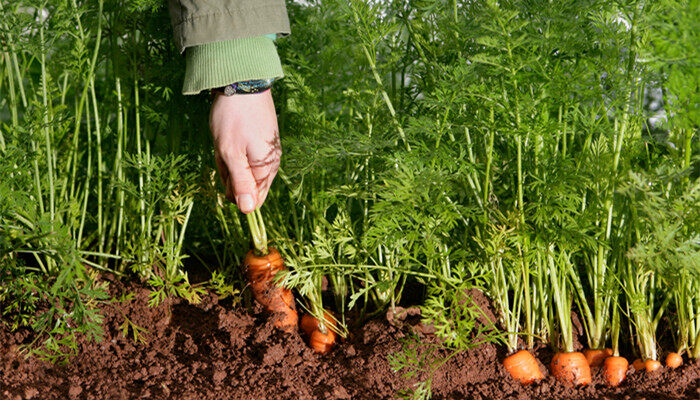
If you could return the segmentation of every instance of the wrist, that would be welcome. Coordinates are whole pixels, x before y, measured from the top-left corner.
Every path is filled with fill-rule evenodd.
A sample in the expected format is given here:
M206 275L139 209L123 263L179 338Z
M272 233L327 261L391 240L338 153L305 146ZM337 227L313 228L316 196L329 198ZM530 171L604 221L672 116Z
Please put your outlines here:
M238 94L253 94L265 92L271 88L276 78L271 78L269 79L263 79L249 80L232 83L225 86L214 88L211 89L211 95L218 94L226 96L232 96Z

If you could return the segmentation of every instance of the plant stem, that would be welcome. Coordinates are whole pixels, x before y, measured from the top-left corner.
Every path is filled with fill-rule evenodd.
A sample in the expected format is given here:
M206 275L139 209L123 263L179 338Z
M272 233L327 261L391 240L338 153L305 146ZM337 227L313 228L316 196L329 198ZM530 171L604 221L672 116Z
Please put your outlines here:
M55 219L55 200L54 171L54 164L52 160L53 152L51 142L51 133L49 127L49 109L47 88L48 84L46 70L46 44L44 36L44 22L42 21L39 31L40 33L41 49L40 62L41 70L43 117L43 128L45 140L46 152L46 161L48 169L49 193L49 212L51 220L51 230Z
M494 140L495 136L495 130L494 126L495 124L494 111L493 107L490 107L489 120L491 128L488 131L488 142L486 154L486 165L484 182L483 201L483 205L488 205L488 200L490 187L491 173L491 168L493 157Z
M254 211L246 215L254 245L254 251L257 256L264 256L269 253L266 230L265 228L263 219L259 208Z
M140 230L140 239L141 251L145 250L146 232L146 219L145 202L144 179L143 173L144 165L144 155L142 151L141 138L140 112L139 93L139 87L138 80L134 78L134 94L135 120L134 118L136 140L138 159L139 202ZM145 258L145 254L141 254L142 262Z

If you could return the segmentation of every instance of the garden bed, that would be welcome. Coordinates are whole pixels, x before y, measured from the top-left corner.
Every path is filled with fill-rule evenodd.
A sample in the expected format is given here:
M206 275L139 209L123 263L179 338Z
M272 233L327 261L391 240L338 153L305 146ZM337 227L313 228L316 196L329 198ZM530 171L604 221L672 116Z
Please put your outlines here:
M17 345L31 341L31 333L24 329L11 334L7 329L0 330L0 396L9 399L237 399L391 399L418 381L405 379L391 369L387 356L402 351L408 338L414 333L425 343L435 343L435 336L422 334L417 316L392 325L384 318L372 320L355 330L328 355L320 356L312 352L298 334L285 334L273 328L269 319L256 308L249 310L228 300L218 301L215 295L206 296L200 304L192 305L178 298L152 309L147 306L149 290L135 283L126 285L112 280L109 293L116 298L128 291L136 294L128 301L107 303L103 306L105 339L97 343L79 339L77 353L65 366L52 365L33 358L25 359L16 352ZM437 370L432 381L432 392L436 399L549 399L694 399L699 397L700 367L697 363L653 374L633 373L631 366L626 380L619 388L607 388L599 372L594 375L593 384L581 389L575 389L558 383L549 375L541 383L525 387L508 378L499 361L504 357L502 346L486 343L474 349L456 355ZM120 330L126 318L149 331L143 334L146 343L135 342L131 329L127 339ZM549 363L552 352L541 346L536 354L543 363ZM484 306L485 299L477 294L476 303Z

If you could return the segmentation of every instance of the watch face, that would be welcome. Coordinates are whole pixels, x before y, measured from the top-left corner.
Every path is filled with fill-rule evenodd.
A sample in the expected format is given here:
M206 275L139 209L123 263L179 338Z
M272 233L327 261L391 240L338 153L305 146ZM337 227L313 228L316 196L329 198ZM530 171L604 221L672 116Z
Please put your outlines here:
M227 96L232 96L236 92L235 88L231 85L227 85L229 86L225 86L224 90L224 94Z

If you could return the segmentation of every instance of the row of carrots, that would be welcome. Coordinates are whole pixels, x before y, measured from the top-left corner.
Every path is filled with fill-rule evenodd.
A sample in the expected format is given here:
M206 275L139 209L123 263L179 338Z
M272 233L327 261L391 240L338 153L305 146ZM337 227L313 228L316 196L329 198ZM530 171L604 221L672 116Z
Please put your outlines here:
M591 369L603 366L605 380L609 386L618 386L626 377L629 364L627 359L616 354L610 349L587 349L582 352L564 352L556 353L551 362L550 369L553 376L558 380L578 386L591 384ZM541 380L544 376L538 365L534 356L528 350L521 350L505 358L503 362L505 369L513 378L526 385ZM661 369L661 362L650 359L644 361L638 359L633 362L633 368L638 371L644 369L648 372L653 372ZM669 353L666 359L667 367L674 369L680 366L683 361L681 355L677 353Z
M282 257L276 249L265 247L261 249L250 250L244 261L244 269L254 298L269 312L274 314L274 326L288 332L294 331L299 324L313 351L324 354L330 351L337 340L337 335L334 331L334 317L326 310L322 321L309 314L303 314L300 325L292 290L274 284L274 277L278 272L286 270ZM550 365L551 373L561 381L577 385L585 385L591 383L591 369L603 366L605 378L609 386L618 386L625 378L629 364L626 358L617 355L610 349L587 349L582 352L562 352L555 354ZM529 384L545 378L533 356L528 350L521 350L505 358L503 365L513 378L524 384ZM644 369L649 372L657 371L661 366L660 361L649 359L645 361L638 359L632 364L636 371ZM666 359L666 365L671 368L676 368L682 364L682 357L677 353L669 353Z
M269 312L276 318L273 322L276 327L288 332L295 331L299 325L313 351L323 354L331 350L337 339L335 320L329 311L324 310L320 319L310 314L303 314L300 324L293 294L290 289L277 285L274 280L276 274L287 269L278 250L267 246L267 239L259 210L256 210L257 215L248 215L248 220L252 230L255 248L249 251L244 260L244 270L254 298ZM629 364L627 359L620 356L618 352L609 349L587 349L582 352L559 352L554 355L550 365L551 374L558 380L575 385L586 385L591 383L591 368L604 367L604 376L609 386L618 386L626 377ZM505 369L511 376L522 384L528 384L541 380L544 376L534 356L528 350L520 350L509 356L503 362ZM633 368L638 371L644 369L649 373L661 369L661 362L651 359L644 360L638 359L633 362ZM676 368L682 364L682 356L677 353L669 353L666 359L666 365L670 368Z

